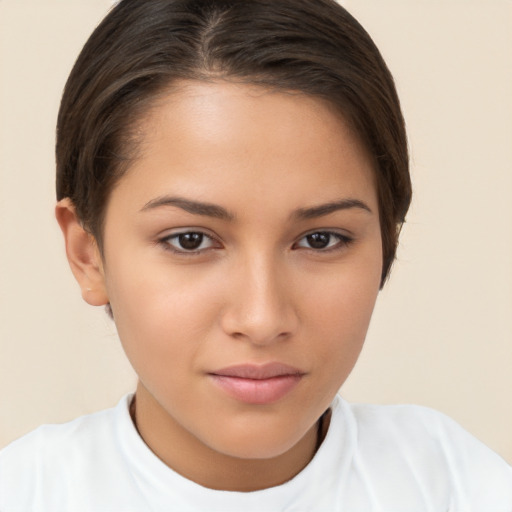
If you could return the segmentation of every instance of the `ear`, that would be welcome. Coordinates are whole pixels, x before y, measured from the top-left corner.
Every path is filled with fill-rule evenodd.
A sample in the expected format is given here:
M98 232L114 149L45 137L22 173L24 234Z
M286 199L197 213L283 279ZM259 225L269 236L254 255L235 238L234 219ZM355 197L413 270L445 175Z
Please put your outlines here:
M106 289L102 258L95 238L83 228L81 223L76 214L75 207L69 198L65 198L57 203L55 211L56 217L64 236L67 258L75 278L80 286L83 298L88 304L96 306L107 305L109 301Z

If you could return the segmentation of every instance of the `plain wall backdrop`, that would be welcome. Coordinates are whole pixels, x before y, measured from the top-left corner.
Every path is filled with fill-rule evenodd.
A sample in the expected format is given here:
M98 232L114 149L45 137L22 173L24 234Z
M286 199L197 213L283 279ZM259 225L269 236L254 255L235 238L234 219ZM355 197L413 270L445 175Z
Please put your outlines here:
M444 411L512 463L512 109L512 3L508 0L347 0L343 3L373 36L395 77L409 130L414 198L391 279L381 294L361 359L341 391L351 401L382 403L418 403ZM115 404L121 395L134 389L135 377L123 354L114 327L102 309L91 308L82 301L65 259L63 241L54 218L54 129L61 91L74 61L87 37L113 2L105 0L0 0L0 390L0 447L41 424L64 421Z

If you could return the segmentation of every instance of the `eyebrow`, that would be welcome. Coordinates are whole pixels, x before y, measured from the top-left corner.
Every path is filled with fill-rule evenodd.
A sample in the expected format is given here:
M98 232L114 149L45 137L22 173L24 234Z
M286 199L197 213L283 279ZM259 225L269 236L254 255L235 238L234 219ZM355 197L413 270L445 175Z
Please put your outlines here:
M223 220L233 220L235 216L224 208L214 204L191 200L179 197L166 196L162 196L151 200L145 204L141 211L146 211L165 206L171 206L180 208L192 214L212 217Z
M161 196L151 200L144 205L141 211L147 211L166 206L177 207L192 214L211 217L223 220L234 220L235 216L223 207L215 204L187 199L181 197L167 196ZM363 202L357 199L344 199L326 203L321 205L305 208L300 208L293 213L291 217L301 220L305 220L325 216L340 210L344 210L356 208L373 214L371 209Z
M340 210L354 209L352 208L360 209L369 213L373 213L367 204L357 199L342 199L344 200L335 201L320 205L306 208L301 208L296 211L293 216L299 219L305 220L325 216Z

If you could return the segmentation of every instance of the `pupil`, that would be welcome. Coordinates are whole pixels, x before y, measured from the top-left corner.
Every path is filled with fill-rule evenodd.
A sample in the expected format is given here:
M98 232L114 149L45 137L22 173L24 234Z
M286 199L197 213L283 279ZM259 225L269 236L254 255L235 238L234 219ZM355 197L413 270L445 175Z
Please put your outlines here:
M308 244L313 248L318 249L322 249L328 246L330 239L330 234L326 233L314 233L307 236Z
M193 250L199 248L203 240L203 234L191 232L192 233L184 233L179 235L179 242L182 248L189 250Z

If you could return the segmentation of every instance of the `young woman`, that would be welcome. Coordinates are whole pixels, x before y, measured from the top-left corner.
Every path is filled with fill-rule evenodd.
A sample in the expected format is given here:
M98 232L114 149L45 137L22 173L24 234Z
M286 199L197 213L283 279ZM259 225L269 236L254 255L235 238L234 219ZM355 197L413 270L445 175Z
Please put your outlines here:
M512 470L506 463L446 417L425 408L349 405L336 394L354 366L361 349L379 289L388 276L411 196L405 128L392 78L371 38L345 10L331 0L123 0L113 9L88 40L68 80L59 113L57 143L57 219L64 234L68 259L87 303L106 307L116 324L123 347L139 378L135 394L124 397L117 407L58 426L44 426L9 446L0 455L0 510L77 511L203 510L504 511L512 509Z

